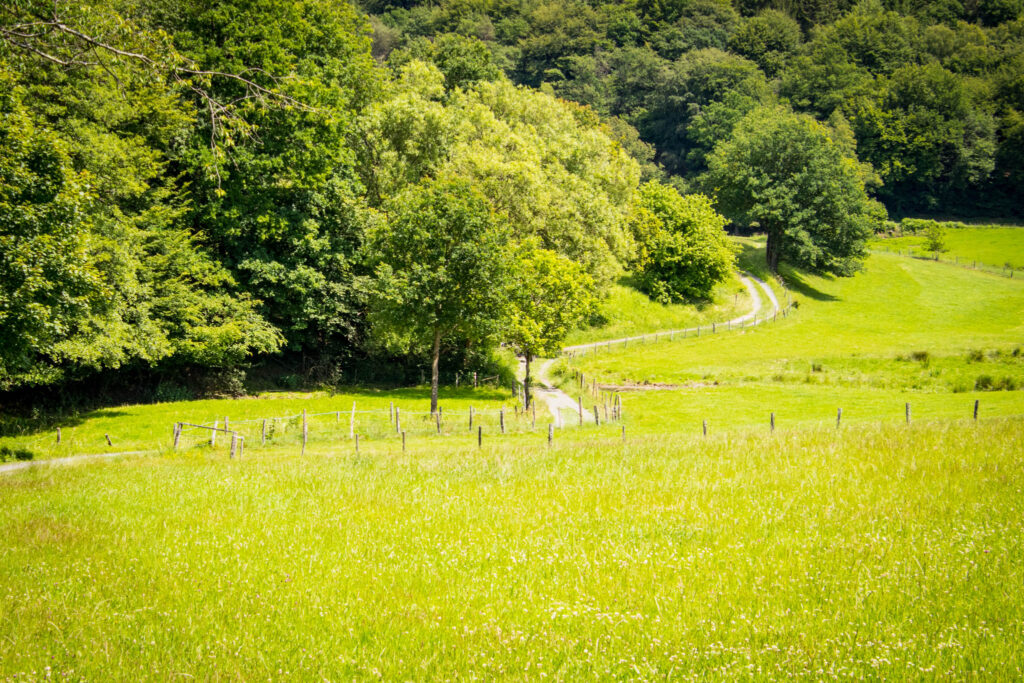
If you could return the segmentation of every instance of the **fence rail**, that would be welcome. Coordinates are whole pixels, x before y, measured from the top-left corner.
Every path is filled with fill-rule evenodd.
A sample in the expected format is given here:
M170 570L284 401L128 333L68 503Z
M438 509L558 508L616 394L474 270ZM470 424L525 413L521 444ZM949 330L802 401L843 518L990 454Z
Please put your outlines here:
M950 258L944 258L938 255L907 249L891 249L887 247L883 249L871 249L871 253L883 254L881 253L893 254L903 257L952 265L967 269L990 273L1013 279L1016 273L1019 278L1024 272L1024 268L1016 268L1007 264L1001 267L970 259L961 259L957 256Z

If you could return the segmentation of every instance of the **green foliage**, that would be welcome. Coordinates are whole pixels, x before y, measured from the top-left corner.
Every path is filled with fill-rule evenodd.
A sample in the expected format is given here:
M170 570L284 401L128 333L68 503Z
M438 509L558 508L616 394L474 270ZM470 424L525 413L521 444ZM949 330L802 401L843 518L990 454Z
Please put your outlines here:
M873 233L873 225L885 217L869 199L865 189L865 169L839 144L833 141L834 132L808 116L796 114L780 107L766 107L751 112L736 127L731 138L719 144L709 159L709 170L704 183L717 195L721 210L733 220L746 224L755 223L768 234L767 261L770 269L776 271L781 260L837 274L852 274L865 252L865 240Z
M765 10L757 15L743 20L729 41L729 49L757 63L767 75L772 76L779 72L796 51L801 42L801 32L799 24L789 16L777 10Z
M732 270L734 262L732 247L724 231L726 219L714 210L711 200L703 195L681 196L676 190L657 183L647 183L638 191L630 223L637 243L636 271L640 288L656 301L664 304L708 300L716 284L724 280Z
M459 180L434 180L411 186L387 205L385 216L368 235L367 253L375 269L375 278L370 286L369 318L375 335L389 349L406 352L432 348L432 411L436 410L441 343L452 338L474 342L489 341L498 333L504 319L509 297L508 230L495 218L486 201L469 183Z
M706 156L717 143L728 138L732 125L758 104L772 104L775 92L797 110L830 121L837 110L852 126L860 156L877 167L883 182L877 193L894 212L926 211L953 214L1020 214L1019 187L1024 186L1024 102L1018 76L1024 71L1024 41L1019 0L910 3L801 0L780 5L757 0L648 0L626 3L524 1L516 3L466 3L459 0L440 0L432 3L377 4L390 40L416 42L415 35L441 40L452 33L485 43L497 64L518 83L539 87L635 125L666 171L692 181L706 169ZM665 179L646 171L645 178Z
M279 335L256 313L252 299L236 291L231 277L183 227L182 193L162 176L170 140L187 126L187 110L164 86L134 64L111 65L106 72L0 71L6 85L1 140L7 165L0 180L7 221L0 234L4 246L0 262L5 349L0 352L0 388L49 383L90 372L137 363L218 367L237 365L254 352L270 352L280 345ZM104 79L115 68L120 75L114 84Z
M933 222L925 231L925 245L928 250L937 255L948 250L945 241L945 231L941 224Z
M465 88L480 80L496 80L501 74L487 46L480 40L451 33L445 33L432 40L418 38L410 42L409 46L392 53L388 61L391 68L397 68L413 60L417 60L431 63L438 67L444 77L446 89L450 91L457 87Z
M530 357L556 356L566 335L573 329L581 326L592 314L595 304L593 281L577 263L552 251L538 247L536 241L526 241L517 247L514 256L516 264L515 277L505 338L520 354Z

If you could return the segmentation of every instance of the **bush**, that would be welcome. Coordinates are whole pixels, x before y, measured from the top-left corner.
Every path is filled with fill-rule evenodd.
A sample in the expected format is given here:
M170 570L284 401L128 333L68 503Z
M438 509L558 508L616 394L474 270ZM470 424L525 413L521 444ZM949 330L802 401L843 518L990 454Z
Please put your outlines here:
M0 447L0 462L6 462L11 460L24 461L28 461L34 459L34 453L28 449L20 448L12 448L4 446L5 447Z
M680 195L674 188L652 182L644 185L638 193L630 223L637 250L635 264L639 288L653 299L666 304L709 299L715 285L730 275L734 262L734 253L724 230L726 219L715 211L709 198L703 195Z
M982 350L973 349L968 351L967 356L967 360L970 362L980 362L984 361L984 354Z

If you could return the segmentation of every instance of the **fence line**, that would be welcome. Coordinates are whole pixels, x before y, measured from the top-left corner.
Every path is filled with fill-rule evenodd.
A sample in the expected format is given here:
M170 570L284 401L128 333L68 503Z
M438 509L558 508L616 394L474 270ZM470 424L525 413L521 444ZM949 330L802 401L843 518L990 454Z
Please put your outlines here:
M957 257L948 259L909 250L891 249L887 247L883 249L873 249L869 252L879 254L883 253L894 254L906 258L942 263L959 267L970 270L975 270L1013 279L1016 271L1024 272L1024 268L1017 268L1010 266L1004 266L1000 267L975 260L966 259L962 261Z
M681 340L736 330L739 331L776 321L780 315L784 320L797 306L796 302L790 301L786 305L762 317L756 315L750 319L737 322L729 321L675 330L657 332L618 339L592 343L564 348L561 353L564 357L573 358L585 356L588 351L594 356L602 348L610 350L617 347L628 348L630 342L638 342L643 345L647 344L649 339L653 342Z

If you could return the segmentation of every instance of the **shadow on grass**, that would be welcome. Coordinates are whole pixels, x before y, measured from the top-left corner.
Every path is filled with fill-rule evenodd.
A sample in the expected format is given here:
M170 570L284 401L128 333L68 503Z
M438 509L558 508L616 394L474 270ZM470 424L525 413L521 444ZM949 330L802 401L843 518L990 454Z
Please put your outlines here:
M821 291L811 286L804 278L803 274L792 268L784 268L779 269L783 271L781 275L787 287L793 292L814 300L821 301L840 301L838 297ZM822 277L833 278L834 276L822 274Z
M34 459L34 453L28 449L22 448L11 448L4 446L6 447L0 447L0 463L6 462L10 460L21 461L28 461Z
M735 241L741 247L737 257L737 264L743 269L762 279L767 279L772 276L766 264L765 247L763 241L753 238L740 238ZM787 287L793 292L818 301L839 301L837 297L814 288L806 281L804 273L790 266L782 264L780 268L780 274ZM822 277L832 277L827 274Z

